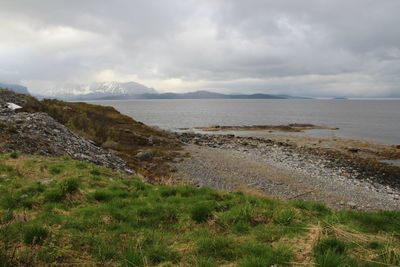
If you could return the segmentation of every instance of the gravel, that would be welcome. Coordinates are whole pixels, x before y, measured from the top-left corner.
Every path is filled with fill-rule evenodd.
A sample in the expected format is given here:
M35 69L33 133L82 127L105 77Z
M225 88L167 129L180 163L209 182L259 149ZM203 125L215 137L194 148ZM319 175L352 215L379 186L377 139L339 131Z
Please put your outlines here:
M231 191L241 186L259 190L268 195L280 199L303 199L323 202L332 207L343 207L364 210L376 209L395 210L400 209L400 191L398 187L378 183L381 177L365 174L358 166L348 162L343 163L343 159L322 155L313 151L266 139L247 137L236 137L232 135L203 135L187 133L179 133L176 138L187 144L186 149L193 156L188 160L177 164L177 175L183 177L193 184Z

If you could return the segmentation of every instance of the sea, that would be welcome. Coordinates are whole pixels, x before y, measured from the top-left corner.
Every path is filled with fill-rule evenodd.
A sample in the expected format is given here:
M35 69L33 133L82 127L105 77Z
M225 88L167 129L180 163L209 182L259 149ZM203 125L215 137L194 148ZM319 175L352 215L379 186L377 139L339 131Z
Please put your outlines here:
M277 125L295 123L308 123L320 126L337 127L339 130L310 130L303 134L316 137L339 137L371 141L387 144L400 144L400 100L348 100L286 99L282 100L270 99L162 99L160 100L100 100L87 102L101 105L112 106L122 113L146 124L173 131L192 130L197 131L193 127L219 125L239 126L244 125Z

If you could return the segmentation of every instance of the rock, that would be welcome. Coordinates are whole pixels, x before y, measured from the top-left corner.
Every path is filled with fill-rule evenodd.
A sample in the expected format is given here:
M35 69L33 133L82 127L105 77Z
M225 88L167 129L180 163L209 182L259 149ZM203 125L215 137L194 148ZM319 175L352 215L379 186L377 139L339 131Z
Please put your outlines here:
M21 107L22 107L27 104L27 100L13 92L12 91L0 89L0 104L7 105L7 103L12 103Z
M38 182L44 185L46 185L54 181L54 178L46 178L38 180Z
M149 161L154 157L154 153L151 151L141 151L137 153L136 156L137 159L143 161Z
M106 149L118 150L119 146L120 145L116 142L112 140L108 140L101 145L101 146Z
M355 148L349 148L348 151L352 153L358 153L360 150L361 149Z
M7 106L9 109L14 110L21 109L22 107L13 103L8 102L7 105Z
M347 205L353 209L355 209L357 206L357 204L351 201L347 202Z
M90 141L74 133L45 113L29 113L23 112L17 113L13 110L7 108L4 103L11 102L19 105L23 105L24 99L19 99L19 95L13 95L0 89L0 124L6 127L0 127L0 152L4 152L17 151L22 153L49 156L62 156L67 155L77 160L89 162L96 164L101 165L117 170L122 170L129 173L133 173L122 159L115 155L95 145L93 141Z

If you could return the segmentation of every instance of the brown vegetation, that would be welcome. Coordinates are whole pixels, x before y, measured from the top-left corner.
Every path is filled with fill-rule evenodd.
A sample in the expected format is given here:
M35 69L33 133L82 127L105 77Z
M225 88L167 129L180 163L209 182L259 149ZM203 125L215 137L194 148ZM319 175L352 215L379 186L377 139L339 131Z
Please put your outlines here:
M119 112L112 107L89 104L81 102L68 102L46 99L41 101L29 96L24 96L29 102L24 106L23 111L32 112L45 112L58 121L76 133L95 142L98 145L115 153L127 162L129 166L142 175L152 178L166 176L170 171L169 163L176 157L180 155L181 144L172 137L166 132L147 126Z

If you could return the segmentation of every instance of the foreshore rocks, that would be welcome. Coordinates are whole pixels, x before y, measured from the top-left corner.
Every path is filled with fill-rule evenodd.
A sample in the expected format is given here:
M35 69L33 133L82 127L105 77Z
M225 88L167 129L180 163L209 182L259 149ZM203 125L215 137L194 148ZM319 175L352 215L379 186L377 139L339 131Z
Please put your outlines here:
M347 155L336 151L332 151L325 149L318 149L296 145L296 144L277 141L265 138L247 137L236 136L231 134L226 135L222 134L200 134L189 132L176 133L177 139L186 144L193 144L199 146L224 149L234 153L238 151L250 155L257 155L268 159L269 161L278 162L282 165L287 165L292 168L311 173L318 172L325 173L327 169L335 176L345 177L351 183L367 182L377 190L384 190L395 193L392 189L400 190L400 168L381 163L377 161L358 158L356 155Z
M15 151L23 153L50 156L63 156L67 155L74 159L93 163L111 168L115 170L121 170L129 173L133 173L122 159L115 155L97 146L91 141L84 138L74 133L45 113L35 113L17 112L7 107L6 103L9 102L24 106L24 99L13 93L7 93L7 91L3 91L0 95L0 153Z

